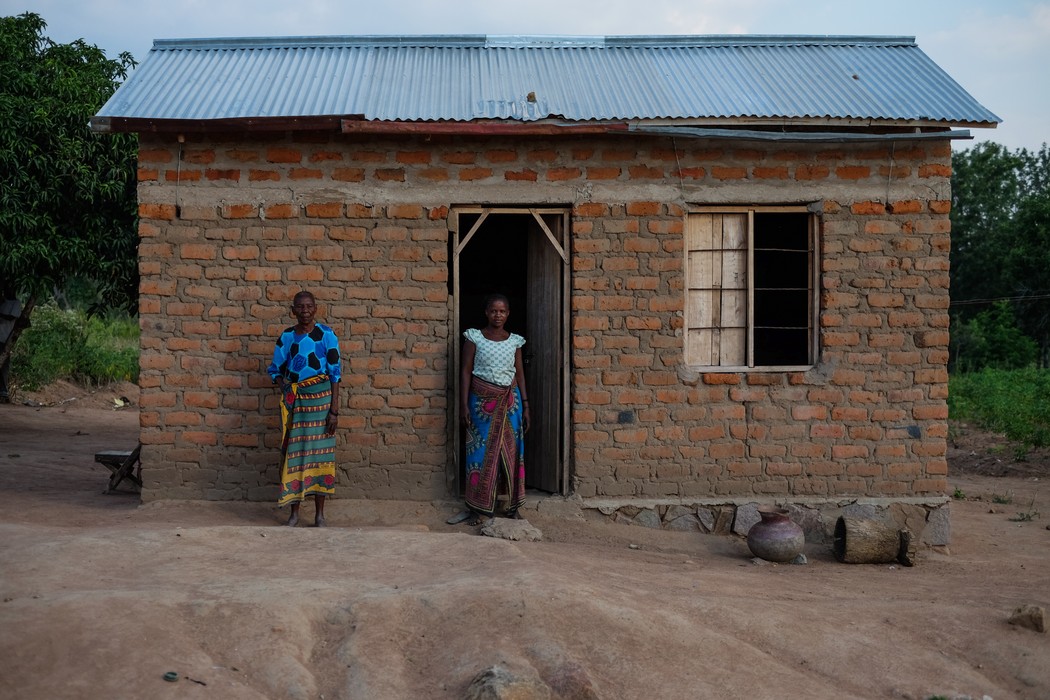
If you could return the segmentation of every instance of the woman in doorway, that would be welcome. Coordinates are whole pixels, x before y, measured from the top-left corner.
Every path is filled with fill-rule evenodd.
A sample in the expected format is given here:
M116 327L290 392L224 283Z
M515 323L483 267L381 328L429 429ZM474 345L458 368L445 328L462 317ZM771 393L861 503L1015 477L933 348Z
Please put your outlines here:
M505 515L510 518L521 518L517 510L525 503L524 436L530 425L529 403L525 383L521 348L525 343L525 339L504 329L511 310L507 297L497 294L486 299L485 313L488 325L481 329L469 329L465 332L461 376L461 420L466 430L466 504L471 513L467 524L476 525L495 514L498 491L504 486L508 499Z
M306 497L313 496L315 505L315 527L325 527L324 508L326 496L334 493L335 473L335 432L338 423L339 387L341 376L339 341L331 328L315 321L316 301L311 291L301 291L295 295L291 308L297 324L284 330L276 342L273 359L267 370L273 384L281 389L282 451L280 474L281 487L278 506L291 505L291 511L286 525L295 527L298 523L300 506Z

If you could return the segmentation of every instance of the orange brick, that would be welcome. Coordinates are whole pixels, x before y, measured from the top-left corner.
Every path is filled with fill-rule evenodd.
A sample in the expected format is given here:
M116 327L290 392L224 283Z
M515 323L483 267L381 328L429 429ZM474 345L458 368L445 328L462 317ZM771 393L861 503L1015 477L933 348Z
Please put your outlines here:
M311 218L337 218L343 216L343 207L341 202L328 202L324 203L317 203L307 204L306 209L306 215Z
M248 178L250 182L265 181L279 181L281 178L278 172L274 170L250 169Z
M255 205L247 203L239 203L235 204L227 204L222 206L222 217L229 219L249 218L257 216L257 210Z
M409 205L387 205L386 212L388 217L394 219L419 219L423 218L423 208L419 205Z
M538 179L538 172L532 169L527 168L517 171L506 171L504 174L504 179L508 181L515 181L536 182Z
M375 177L377 180L391 182L405 182L405 173L404 169L396 168L375 169Z
M259 260L260 248L254 245L240 245L238 246L224 246L222 250L222 255L225 260Z
M266 161L273 163L299 163L302 159L302 155L300 151L289 148L273 147L266 150Z
M285 219L297 217L299 213L299 206L291 203L282 203L266 206L264 209L264 218L269 219Z
M138 159L140 163L165 163L172 162L174 157L171 151L161 148L155 149L139 149Z
M238 169L207 169L205 172L206 179L213 181L223 180L234 181L239 181L241 176L241 171Z
M866 202L858 202L851 205L849 210L856 215L881 215L886 213L886 208L884 203L868 201Z
M318 282L323 280L324 276L323 270L317 266L309 265L296 265L288 268L286 273L288 281L311 281Z
M331 177L334 180L344 182L362 182L365 178L365 171L361 168L334 168Z
M787 179L789 175L787 166L779 166L769 167L755 166L752 171L753 177L760 179Z
M952 173L951 165L933 164L925 164L920 166L918 174L920 178L939 177L950 178Z
M146 203L139 203L139 216L144 219L165 220L175 220L175 206L172 204Z
M800 165L795 167L795 180L815 180L826 179L830 174L830 170L827 166Z
M324 162L339 161L343 160L343 154L338 152L321 150L312 153L309 157L309 162Z
M864 166L839 166L835 172L837 177L841 179L852 180L858 180L866 178L871 175L871 171L870 167Z
M164 173L165 182L172 183L196 183L201 182L201 171L195 170L184 169L182 170L166 170Z
M318 261L338 261L343 259L343 248L340 246L308 246L306 252L307 260Z
M741 375L738 373L704 373L701 378L704 384L709 385L737 385L741 383Z
M230 149L225 152L225 154L228 159L240 162L254 162L260 160L260 155L258 151L246 149Z
M628 176L632 179L665 179L665 172L660 168L637 164L628 167Z
M660 202L644 201L639 202L630 202L625 206L625 211L628 216L636 216L640 217L647 216L653 216L661 214L662 206Z
M745 167L711 166L711 176L716 179L721 180L734 180L745 179L747 176L747 171Z

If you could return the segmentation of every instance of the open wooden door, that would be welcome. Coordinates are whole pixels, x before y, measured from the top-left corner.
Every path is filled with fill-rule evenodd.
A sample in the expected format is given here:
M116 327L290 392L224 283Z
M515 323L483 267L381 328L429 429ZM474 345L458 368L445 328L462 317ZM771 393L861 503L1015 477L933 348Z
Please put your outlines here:
M528 309L526 344L523 350L526 384L529 391L532 423L526 442L526 486L560 494L562 490L561 478L562 384L563 364L562 360L563 300L562 280L563 262L561 254L564 246L554 247L561 242L561 219L556 217L544 219L537 215L530 225L528 231L527 284L526 296Z
M453 398L451 405L452 458L448 476L449 488L456 496L462 492L462 432L459 425L459 371L463 330L483 324L482 301L489 293L499 292L512 300L508 330L524 335L527 341L523 351L532 422L525 441L526 487L567 496L570 481L567 467L568 441L569 272L567 243L568 211L560 209L540 208L480 208L456 207L450 220L454 303L451 345Z

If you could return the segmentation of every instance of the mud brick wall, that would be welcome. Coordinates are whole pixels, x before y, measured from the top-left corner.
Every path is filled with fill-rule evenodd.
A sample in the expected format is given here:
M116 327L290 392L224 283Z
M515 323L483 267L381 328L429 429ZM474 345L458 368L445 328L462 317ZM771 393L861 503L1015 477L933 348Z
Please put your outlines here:
M647 138L472 139L464 137L365 137L284 133L200 136L142 135L139 168L144 498L270 499L276 497L277 399L264 373L277 333L292 322L287 307L295 290L311 288L321 305L320 317L341 335L345 364L338 452L341 497L427 499L447 497L453 369L448 218L455 205L559 205L571 209L571 452L567 458L575 494L586 498L674 498L931 497L946 493L949 204L950 148L948 141L813 145ZM700 373L683 365L683 229L690 206L803 204L820 213L820 360L807 372Z

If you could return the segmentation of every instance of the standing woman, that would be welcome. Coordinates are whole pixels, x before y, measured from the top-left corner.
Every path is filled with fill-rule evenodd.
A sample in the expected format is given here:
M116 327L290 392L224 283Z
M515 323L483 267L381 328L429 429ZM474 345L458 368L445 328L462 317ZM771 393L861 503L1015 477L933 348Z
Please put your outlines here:
M282 452L280 475L281 487L278 506L291 505L287 526L298 525L300 505L309 495L315 499L315 527L325 527L324 506L326 496L334 493L335 473L335 431L338 423L339 385L341 379L339 342L331 327L315 322L316 302L311 292L301 291L295 295L291 310L298 323L284 330L276 342L273 359L267 371L273 383L281 388Z
M492 295L487 299L485 310L487 325L482 329L468 329L465 334L461 372L461 420L466 429L466 504L471 513L468 524L477 526L485 516L494 516L498 492L502 484L509 498L505 516L519 519L518 510L525 502L524 437L530 422L529 405L524 377L521 348L525 343L525 339L506 330L505 325L510 312L508 299L502 295Z

